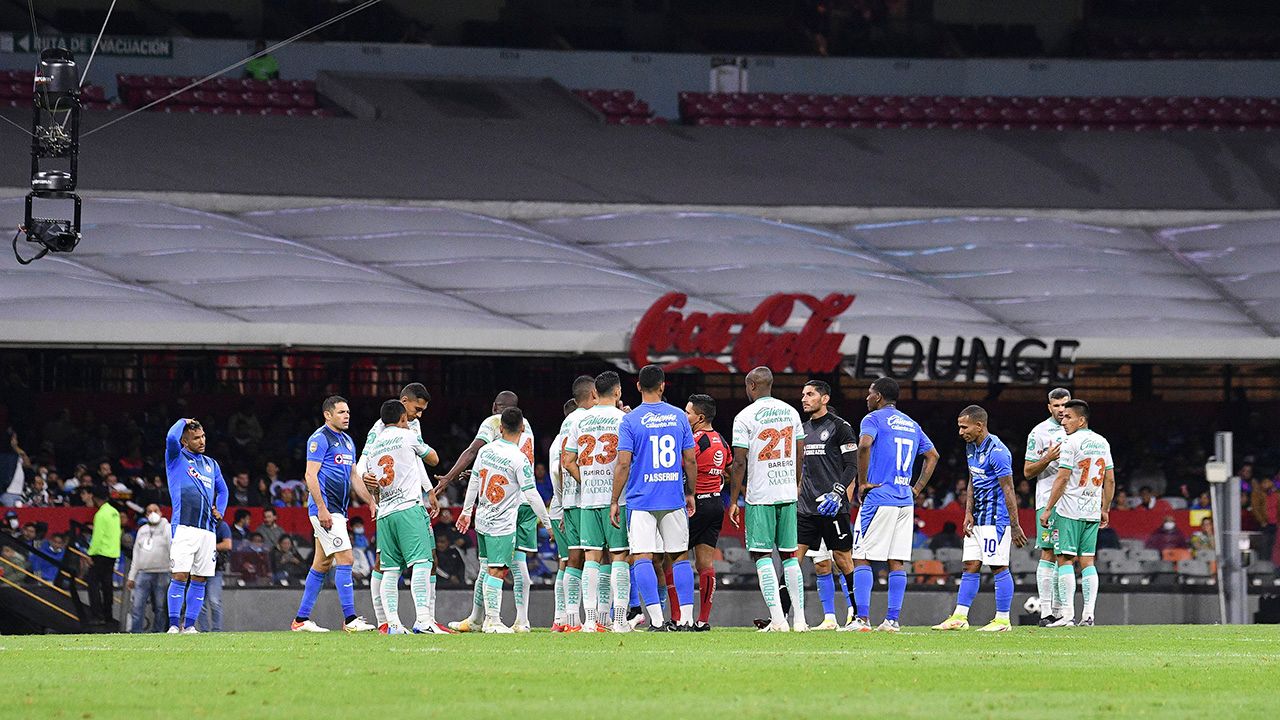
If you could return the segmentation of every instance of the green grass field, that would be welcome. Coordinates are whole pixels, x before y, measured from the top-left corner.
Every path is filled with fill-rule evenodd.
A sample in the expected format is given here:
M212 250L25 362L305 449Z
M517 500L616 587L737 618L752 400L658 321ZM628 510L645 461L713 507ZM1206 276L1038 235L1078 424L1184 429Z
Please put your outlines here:
M0 716L7 718L272 718L335 718L338 712L371 718L439 716L465 718L502 717L512 720L573 717L709 718L863 716L952 718L983 717L1126 717L1181 718L1207 714L1217 718L1276 717L1280 663L1280 627L1147 626L1057 630L1021 629L1006 634L940 633L911 628L899 635L824 633L764 635L744 630L719 630L706 634L553 635L542 631L528 636L398 636L270 633L187 636L121 635L0 637Z

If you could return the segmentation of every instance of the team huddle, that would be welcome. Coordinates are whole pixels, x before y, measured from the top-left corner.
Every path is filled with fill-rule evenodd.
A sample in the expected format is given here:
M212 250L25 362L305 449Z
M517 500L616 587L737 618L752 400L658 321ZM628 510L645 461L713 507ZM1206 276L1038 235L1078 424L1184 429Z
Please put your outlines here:
M552 632L661 632L710 630L717 542L725 519L744 530L768 616L755 622L761 632L807 632L802 559L812 557L824 619L816 630L898 632L915 529L914 501L929 483L940 455L917 422L896 407L900 387L892 378L878 378L868 388L867 411L857 430L829 409L831 386L817 379L805 383L800 403L809 420L773 394L773 374L764 366L747 373L744 386L751 403L734 418L730 444L712 429L716 402L708 395L693 395L682 410L664 401L665 375L653 364L638 373L639 407L622 404L622 381L616 372L576 378L548 459L553 493L548 506L534 485L534 436L513 392L500 392L474 440L449 471L431 478L440 456L424 440L419 419L431 399L424 385L412 382L397 399L385 401L357 459L347 401L334 395L323 402L324 425L307 439L306 482L316 549L292 631L329 632L309 617L331 569L348 632L379 631L386 634L529 633L529 553L537 553L539 525L548 531L558 552ZM1049 393L1050 416L1028 436L1024 475L1036 479L1041 627L1075 626L1075 566L1080 565L1084 605L1079 625L1093 625L1098 583L1093 557L1115 486L1108 441L1089 429L1089 405L1061 388ZM970 481L964 500L964 564L955 611L934 630L966 630L984 564L992 570L997 614L981 631L1007 631L1015 583L1009 569L1010 548L1029 542L1018 520L1011 452L988 428L988 412L971 404L957 418L958 435L965 441ZM213 574L215 532L227 505L228 490L217 462L204 455L205 435L198 421L182 418L168 432L166 462L173 507L172 580L168 594L170 633L194 633L206 579ZM479 564L470 616L446 625L436 621L433 524L445 487L465 478L465 501L455 523L459 533L475 529ZM370 584L376 623L368 622L355 611L347 514L353 495L370 506L377 521L376 556ZM873 562L887 565L887 607L882 623L872 625ZM400 581L406 571L416 618L406 626L398 612ZM501 620L506 576L511 577L516 620L510 627ZM849 604L845 622L837 622L834 603L837 579ZM780 578L773 561L775 551L783 558Z

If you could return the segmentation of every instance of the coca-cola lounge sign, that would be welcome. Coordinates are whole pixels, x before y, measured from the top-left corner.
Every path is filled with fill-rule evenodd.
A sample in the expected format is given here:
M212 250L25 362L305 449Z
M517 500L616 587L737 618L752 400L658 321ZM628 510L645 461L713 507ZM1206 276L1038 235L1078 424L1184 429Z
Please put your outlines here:
M663 363L665 370L695 369L710 373L744 372L762 364L778 372L824 374L841 370L861 379L887 375L897 378L963 382L979 381L1025 383L1065 382L1072 378L1078 341L1024 338L1011 341L1002 339L919 337L903 334L873 348L869 336L860 337L855 355L841 352L847 335L832 330L836 320L856 300L854 295L832 293L822 298L803 294L776 294L764 299L751 313L682 313L688 296L673 292L660 297L643 316L631 337L630 358L637 367L654 362ZM798 305L808 309L809 317L799 331L783 330Z

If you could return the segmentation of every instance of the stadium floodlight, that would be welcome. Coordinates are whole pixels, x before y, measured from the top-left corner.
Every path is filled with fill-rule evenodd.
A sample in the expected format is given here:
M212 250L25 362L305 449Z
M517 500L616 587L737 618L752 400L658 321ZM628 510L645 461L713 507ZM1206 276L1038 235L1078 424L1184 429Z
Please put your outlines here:
M34 81L33 94L31 165L31 191L26 197L24 220L13 240L14 253L18 261L25 265L50 253L64 253L73 251L81 239L81 200L74 192L77 182L80 118L79 72L73 54L64 48L49 48L42 51ZM34 201L64 201L72 203L70 219L54 219L34 216ZM18 251L18 238L24 234L27 242L40 246L39 253L28 259L22 258ZM55 168L45 167L51 160L56 164Z

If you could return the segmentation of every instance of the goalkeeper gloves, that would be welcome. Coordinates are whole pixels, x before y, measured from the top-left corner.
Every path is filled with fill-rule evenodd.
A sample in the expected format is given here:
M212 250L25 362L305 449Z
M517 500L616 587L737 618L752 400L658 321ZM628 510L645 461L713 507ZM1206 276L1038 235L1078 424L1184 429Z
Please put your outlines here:
M841 500L840 495L835 492L830 492L823 495L818 498L818 514L825 516L832 517L836 516L839 511L841 504Z

